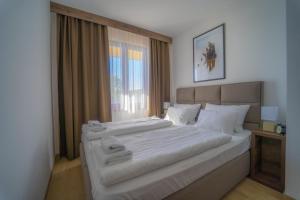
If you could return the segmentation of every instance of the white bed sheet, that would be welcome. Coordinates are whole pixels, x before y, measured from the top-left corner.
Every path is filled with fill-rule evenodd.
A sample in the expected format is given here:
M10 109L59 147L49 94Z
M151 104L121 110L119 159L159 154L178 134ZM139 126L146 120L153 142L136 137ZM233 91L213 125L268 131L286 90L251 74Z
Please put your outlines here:
M175 192L185 187L201 177L240 155L250 149L250 139L251 131L246 130L241 133L233 135L231 142L210 150L198 155L171 165L124 182L108 187L106 187L101 184L99 176L97 175L95 167L91 166L92 162L88 152L89 152L88 145L84 143L88 168L91 180L92 194L94 200L105 200L128 199L146 199L157 200L162 199Z
M96 162L92 164L98 168L97 175L100 174L101 183L107 187L120 183L164 167L204 152L211 149L218 147L231 141L232 136L230 135L215 131L201 129L193 126L173 126L171 127L163 128L154 130L123 135L118 136L119 141L126 146L127 149L133 152L132 158L125 162L114 165L108 166L103 165L101 161L104 156L99 149L101 149L101 140L96 140L89 143L91 146L94 157Z

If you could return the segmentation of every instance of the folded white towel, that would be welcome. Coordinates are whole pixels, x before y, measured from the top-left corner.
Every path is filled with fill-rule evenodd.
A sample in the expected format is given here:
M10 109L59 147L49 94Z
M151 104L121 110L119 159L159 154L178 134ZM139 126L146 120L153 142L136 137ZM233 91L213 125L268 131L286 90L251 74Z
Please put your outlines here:
M93 125L86 124L82 125L82 131L83 133L90 132L100 132L106 129L106 127L102 125Z
M130 160L132 157L132 151L128 150L119 151L114 153L108 154L106 154L102 149L97 148L96 150L98 154L100 159L99 159L102 165L106 165L109 166L124 162Z
M120 151L124 151L125 149L125 145L122 144L119 139L118 139L114 136L106 136L102 138L101 142L101 146L103 150L106 154L110 154L113 153Z
M89 120L88 123L88 125L93 126L102 126L101 122L97 120Z

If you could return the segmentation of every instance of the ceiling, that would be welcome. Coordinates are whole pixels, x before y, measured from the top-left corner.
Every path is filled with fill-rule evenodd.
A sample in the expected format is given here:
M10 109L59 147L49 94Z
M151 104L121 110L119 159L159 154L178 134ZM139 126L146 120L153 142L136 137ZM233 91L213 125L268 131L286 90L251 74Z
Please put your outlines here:
M102 16L117 20L163 34L174 37L182 32L205 19L213 13L220 12L228 7L237 0L52 0L55 2L90 12Z

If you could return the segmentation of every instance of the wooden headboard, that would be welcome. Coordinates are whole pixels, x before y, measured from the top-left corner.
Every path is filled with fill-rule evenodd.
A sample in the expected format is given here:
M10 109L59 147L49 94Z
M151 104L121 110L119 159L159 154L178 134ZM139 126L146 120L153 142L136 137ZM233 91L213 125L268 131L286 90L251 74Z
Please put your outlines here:
M203 109L207 103L226 105L241 105L245 104L250 105L250 108L245 119L244 127L248 129L255 129L259 127L261 120L261 108L263 100L263 81L259 81L255 82L245 82L229 84L219 85L203 86L183 88L178 88L176 92L176 103L193 104L201 104Z

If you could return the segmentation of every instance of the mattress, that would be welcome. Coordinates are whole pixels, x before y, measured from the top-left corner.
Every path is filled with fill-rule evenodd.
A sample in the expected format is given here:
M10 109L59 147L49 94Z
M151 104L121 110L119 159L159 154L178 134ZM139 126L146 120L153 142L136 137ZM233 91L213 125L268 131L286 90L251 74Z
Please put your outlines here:
M95 166L93 166L92 156L89 156L89 149L87 143L84 144L86 159L91 180L92 195L95 200L127 199L162 199L175 192L183 188L217 168L247 151L250 146L250 139L251 131L246 130L241 133L233 135L231 142L207 151L203 153L187 159L143 175L124 182L107 187L103 186L101 183Z

